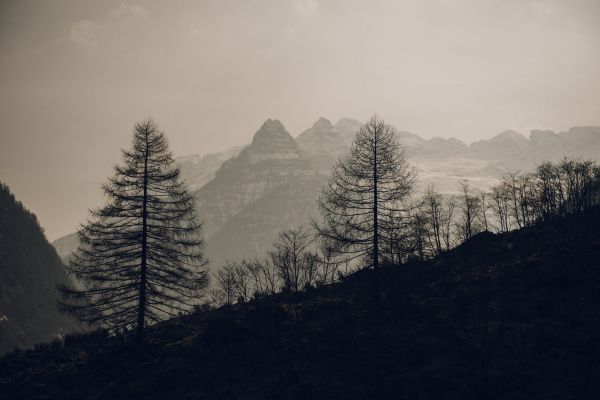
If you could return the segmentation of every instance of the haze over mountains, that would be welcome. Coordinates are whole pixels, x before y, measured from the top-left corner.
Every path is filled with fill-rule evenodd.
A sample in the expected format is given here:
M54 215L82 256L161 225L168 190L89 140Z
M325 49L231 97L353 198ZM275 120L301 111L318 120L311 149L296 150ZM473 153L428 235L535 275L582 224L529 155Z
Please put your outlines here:
M280 231L301 225L308 226L310 219L318 216L316 201L334 163L347 152L361 123L351 118L345 118L333 124L325 118L320 119L294 139L280 121L268 119L256 132L250 144L229 149L224 152L202 156L188 156L177 159L183 176L195 193L198 215L203 220L207 254L213 268L218 268L227 260L264 255ZM486 190L508 171L529 170L542 160L554 160L565 157L597 158L600 153L600 127L575 127L566 132L532 131L529 138L517 132L505 131L487 140L481 140L468 145L455 138L434 138L426 140L415 134L396 130L397 135L418 175L417 191L433 183L441 193L457 193L460 180L467 179L473 187ZM54 242L58 252L63 258L72 252L77 242L75 235L69 235Z

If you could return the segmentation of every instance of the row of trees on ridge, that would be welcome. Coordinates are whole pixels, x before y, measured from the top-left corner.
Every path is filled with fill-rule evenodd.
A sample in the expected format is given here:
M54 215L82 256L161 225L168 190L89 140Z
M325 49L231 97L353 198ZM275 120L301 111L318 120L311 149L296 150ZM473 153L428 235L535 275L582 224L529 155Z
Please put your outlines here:
M297 228L281 233L272 250L263 258L230 263L216 273L210 299L213 304L226 304L280 291L291 293L333 282L348 273L360 268L377 268L381 263L395 265L414 260L423 260L440 255L483 231L505 232L530 226L538 222L577 213L600 202L600 165L588 160L563 159L559 162L544 162L531 172L509 172L486 192L473 188L466 180L460 183L457 194L445 195L429 185L419 197L414 192L416 174L409 165L403 150L396 141L392 129L374 116L359 132L347 157L337 163L319 199L322 222L313 224L311 229ZM293 255L294 262L282 262L281 252Z
M600 166L590 161L564 160L558 163L544 163L531 173L510 173L488 192L477 191L464 181L458 195L444 196L429 186L420 197L414 196L416 176L395 136L393 129L376 117L372 117L359 131L346 157L338 161L318 200L321 218L309 228L295 228L281 233L271 249L263 258L229 263L213 273L210 287L199 220L195 214L193 197L187 189L169 151L165 136L151 119L135 125L132 149L123 151L123 164L115 167L115 174L103 187L107 201L105 206L91 212L90 218L79 230L80 245L67 267L77 284L61 287L61 307L84 322L112 330L135 329L138 346L144 345L144 326L193 309L205 296L213 306L248 301L258 296L280 292L295 294L307 288L333 283L342 276L359 268L371 268L378 271L381 264L399 264L415 259L421 260L438 255L485 230L503 232L532 225L537 221L560 217L581 211L600 202Z

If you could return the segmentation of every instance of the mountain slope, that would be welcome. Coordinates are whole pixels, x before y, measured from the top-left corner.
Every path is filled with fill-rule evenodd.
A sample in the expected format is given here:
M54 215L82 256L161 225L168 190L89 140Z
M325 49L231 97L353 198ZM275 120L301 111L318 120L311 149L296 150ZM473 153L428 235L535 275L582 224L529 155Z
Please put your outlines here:
M203 222L205 235L210 236L231 217L236 214L244 207L279 185L288 183L290 179L315 174L314 170L296 143L280 122L276 120L267 120L256 133L251 144L242 150L239 155L225 162L216 172L214 178L195 193L198 213Z
M600 390L600 342L596 339L600 333L600 209L593 209L584 214L501 235L484 232L447 254L433 261L381 268L382 301L375 309L370 289L371 271L357 273L337 284L305 292L294 302L280 295L213 311L198 312L153 326L148 331L148 357L141 361L130 353L124 338L110 338L100 333L80 337L0 359L0 370L9 371L0 381L0 392L12 398L91 398L116 400L129 398L290 399L318 398L336 399L392 398L399 399L534 399L594 399Z
M218 268L227 260L233 261L263 256L271 247L280 232L293 227L309 227L311 219L318 217L317 199L322 187L326 182L326 177L322 175L311 175L304 177L294 177L287 183L279 185L242 209L228 220L213 234L207 240L206 251L213 268Z
M25 209L10 192L7 186L0 184L0 355L16 347L28 347L40 341L47 341L58 335L72 330L76 326L74 322L60 313L56 305L56 285L68 281L63 266L54 248L47 242L34 214Z
M346 154L349 148L349 142L348 138L351 134L348 130L344 133L335 128L330 121L324 118L321 118L314 123L312 127L301 133L296 139L296 141L300 147L308 156L312 164L317 170L323 174L328 175L333 165L338 159ZM339 121L336 125L340 125ZM352 129L350 127L345 129Z
M318 174L305 154L279 121L268 119L256 133L251 144L243 149L239 155L225 162L216 172L214 178L195 193L198 215L203 222L203 228L207 244L207 255L217 269L224 260L231 258L231 234L245 241L241 246L263 251L271 245L274 233L289 228L289 222L303 220L300 216L291 219L287 218L272 219L270 216L290 214L289 207L296 207L296 215L303 207L298 207L298 199L305 199L289 188L303 188ZM265 200L265 206L255 206L260 200L277 192L278 201L272 202ZM254 230L252 221L261 224L261 231Z
M352 142L356 134L363 124L359 121L351 118L343 118L334 124L333 128L340 133L348 145L349 146Z
M198 155L194 155L179 157L175 160L190 190L194 191L200 188L209 181L213 179L216 171L227 160L238 155L244 146L235 146L225 151L218 153L207 154L202 156Z

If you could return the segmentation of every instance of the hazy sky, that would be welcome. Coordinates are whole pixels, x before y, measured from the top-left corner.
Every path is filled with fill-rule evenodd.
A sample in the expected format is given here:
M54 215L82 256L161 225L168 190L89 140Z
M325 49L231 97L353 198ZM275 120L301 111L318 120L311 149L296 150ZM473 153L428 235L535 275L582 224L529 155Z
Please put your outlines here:
M265 118L279 118L294 136L309 126L321 115L334 121L347 115L364 121L374 111L395 127L427 136L454 136L468 142L511 128L524 132L537 127L563 130L575 125L600 125L600 0L501 0L366 1L330 0L150 1L0 1L0 180L7 182L20 200L37 214L50 240L74 231L87 214L86 209L101 205L99 186L120 156L119 149L129 144L133 122L152 115L167 133L175 155L215 152L249 140Z

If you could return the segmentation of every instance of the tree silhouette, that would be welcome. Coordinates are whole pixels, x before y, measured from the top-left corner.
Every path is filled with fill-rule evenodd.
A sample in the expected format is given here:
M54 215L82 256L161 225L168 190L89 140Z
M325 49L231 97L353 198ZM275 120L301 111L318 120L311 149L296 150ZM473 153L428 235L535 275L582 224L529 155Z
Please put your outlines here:
M309 250L311 243L311 235L301 228L294 228L281 232L274 245L273 250L269 252L270 259L276 273L283 285L283 289L285 293L296 293L300 291L305 287L314 283L317 271L317 256Z
M381 246L392 241L391 234L393 226L402 210L402 203L409 195L413 187L415 176L413 169L409 166L403 150L395 139L394 130L374 115L359 131L347 156L336 164L329 181L322 191L319 200L319 206L323 219L323 224L316 226L320 235L339 243L341 247L339 251L344 254L347 260L363 257L370 262L370 266L377 270L383 250Z
M151 119L135 124L132 150L123 150L123 165L115 166L115 175L102 187L107 200L106 206L90 212L92 217L79 230L80 245L70 260L67 270L82 284L77 287L61 287L62 296L60 304L63 309L72 313L83 322L116 330L135 328L137 345L143 346L145 325L189 310L199 292L207 283L200 226L196 219L192 196L179 178L179 170L175 165L164 134Z
M477 217L481 211L481 199L479 194L472 189L467 180L465 180L460 183L460 187L462 194L460 198L460 205L462 212L461 220L457 227L462 241L465 241L481 231L481 227L479 226Z

